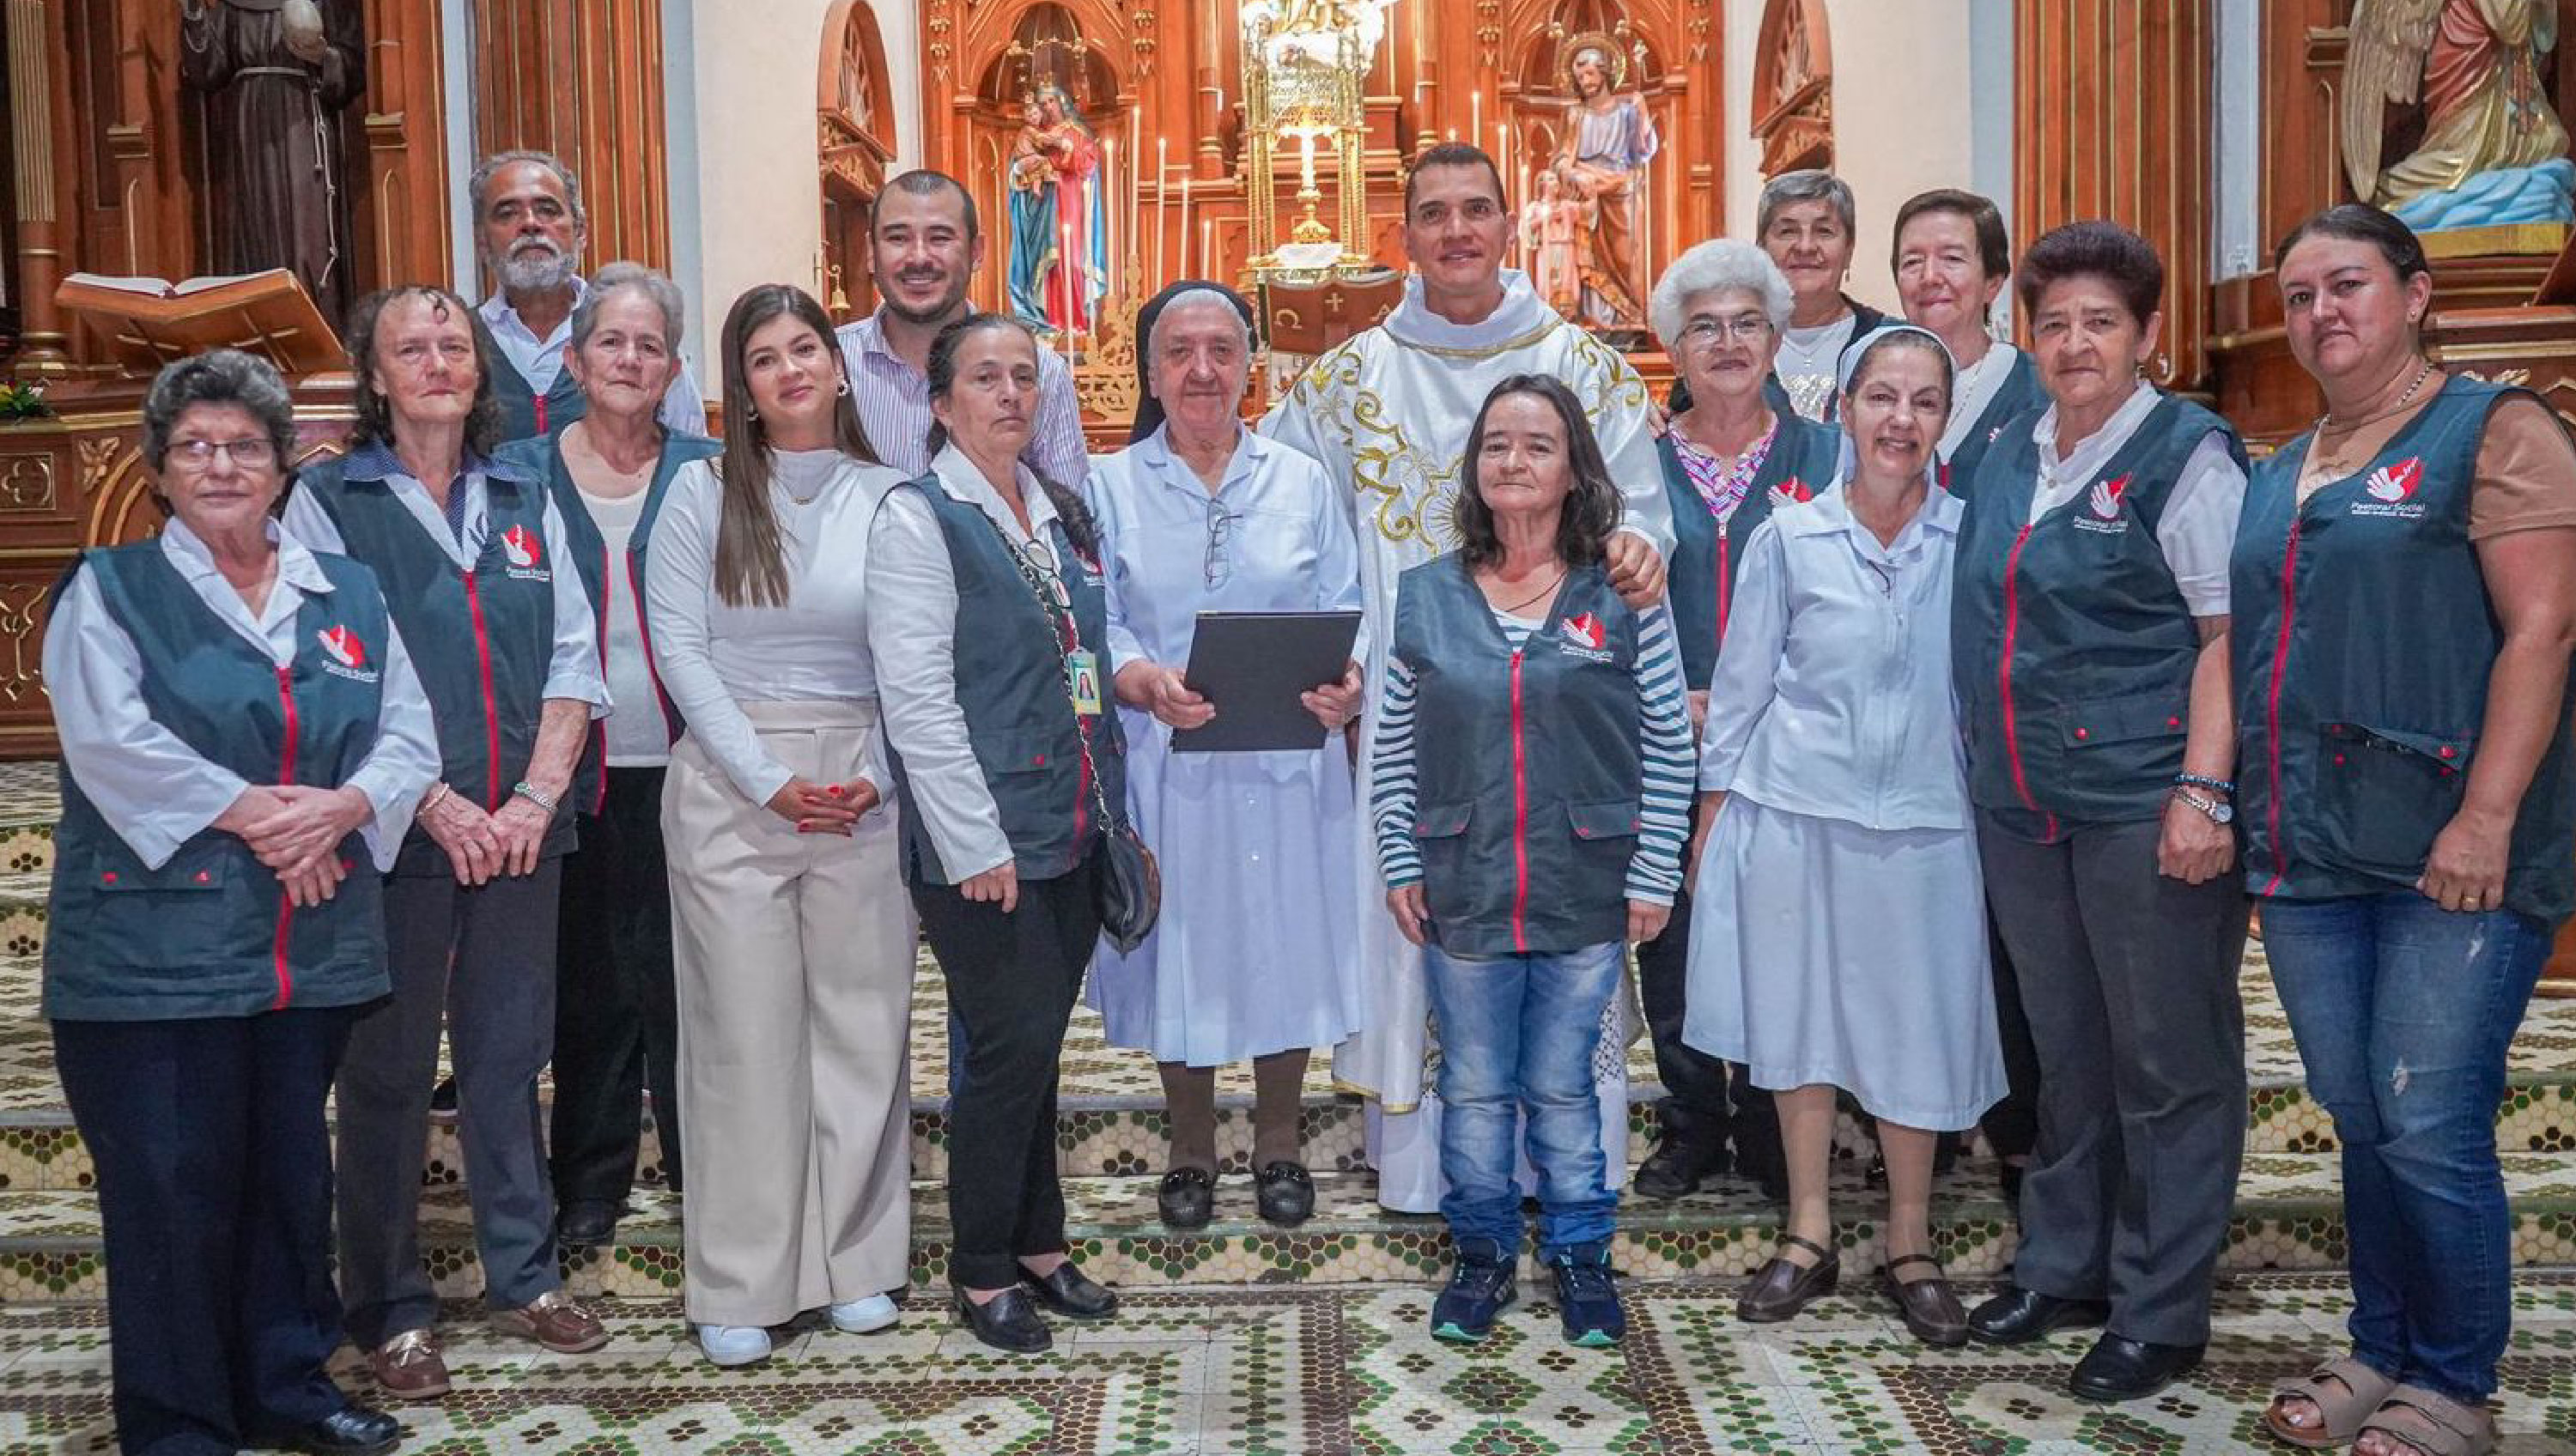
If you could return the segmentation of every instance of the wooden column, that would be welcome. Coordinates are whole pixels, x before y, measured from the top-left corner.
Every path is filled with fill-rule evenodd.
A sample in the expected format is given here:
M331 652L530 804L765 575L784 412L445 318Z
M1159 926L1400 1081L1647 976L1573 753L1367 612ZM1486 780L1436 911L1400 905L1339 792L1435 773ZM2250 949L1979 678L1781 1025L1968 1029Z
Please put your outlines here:
M2166 266L2162 339L2150 375L2166 388L2197 389L2206 371L2203 343L2210 321L2209 195L2211 47L2209 0L2178 0L2142 5L2130 0L2017 0L2015 113L2017 138L2014 237L2025 244L2053 226L2104 217L2133 229L2156 247Z
M561 157L579 175L590 220L586 267L617 258L666 267L670 254L661 21L658 0L480 0L475 9L476 147L479 155L510 148L540 148Z
M22 347L16 367L30 374L63 373L70 365L65 321L53 301L53 291L66 271L62 255L76 228L69 217L70 190L64 149L72 145L68 98L71 78L56 69L70 54L60 6L41 0L7 0L11 93L17 100L10 148L17 216L17 281L21 293Z
M450 218L462 199L453 195L470 161L451 171L446 153L442 38L438 0L366 0L367 84L362 121L363 150L353 154L352 173L366 189L355 210L359 286L369 289L412 281L449 281L451 274Z

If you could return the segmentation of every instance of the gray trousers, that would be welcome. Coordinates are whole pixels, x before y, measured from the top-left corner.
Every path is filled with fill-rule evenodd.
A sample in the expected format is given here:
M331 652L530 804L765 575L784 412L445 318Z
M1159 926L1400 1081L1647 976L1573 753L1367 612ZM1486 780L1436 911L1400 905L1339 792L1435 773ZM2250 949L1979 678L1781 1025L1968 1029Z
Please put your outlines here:
M2053 845L2022 840L1981 816L1978 838L1993 913L2013 963L2041 1067L2037 1142L2020 1199L2023 1233L2013 1276L2022 1288L2063 1299L2109 1299L2111 1333L2151 1343L2186 1346L2207 1340L2212 1276L2228 1232L2248 1116L2239 970L2250 912L2240 872L2195 887L2157 873L2158 822L2080 826Z
M553 1038L561 858L551 857L532 874L465 889L448 876L400 875L385 882L392 995L368 1009L354 1026L336 1084L339 1273L349 1337L363 1350L434 1323L437 1299L420 1251L418 1207L442 1023L452 1046L466 1178L487 1301L496 1310L520 1307L561 1286L537 1087Z

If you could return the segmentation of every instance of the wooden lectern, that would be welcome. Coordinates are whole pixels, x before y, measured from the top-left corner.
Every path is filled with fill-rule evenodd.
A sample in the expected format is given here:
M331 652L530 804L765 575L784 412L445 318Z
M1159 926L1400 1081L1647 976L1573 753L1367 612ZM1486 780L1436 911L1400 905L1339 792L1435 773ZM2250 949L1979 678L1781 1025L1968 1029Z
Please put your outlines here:
M298 277L285 268L255 274L191 279L175 284L156 278L135 278L76 273L65 279L54 294L57 306L89 323L106 340L122 374L148 380L166 364L215 348L233 348L264 357L290 379L344 368L340 342Z

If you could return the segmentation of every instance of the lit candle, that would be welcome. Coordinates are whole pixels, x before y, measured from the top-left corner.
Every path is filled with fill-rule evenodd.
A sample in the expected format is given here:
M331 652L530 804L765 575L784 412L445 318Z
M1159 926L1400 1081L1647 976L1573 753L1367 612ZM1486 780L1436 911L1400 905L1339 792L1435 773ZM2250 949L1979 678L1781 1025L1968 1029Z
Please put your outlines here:
M1112 204L1104 210L1104 250L1110 275L1114 278L1118 271L1118 218L1114 198L1116 190L1116 142L1114 137L1103 139L1103 165L1095 185L1111 194Z
M1076 361L1073 337L1081 317L1079 295L1081 291L1073 255L1070 224L1059 224L1059 259L1055 274L1056 281L1065 293L1065 319L1062 334L1065 361L1070 372Z
M1212 265L1213 246L1212 239L1213 219L1203 218L1201 223L1200 274L1201 278L1213 278Z
M1131 161L1129 173L1129 206L1132 220L1141 220L1141 195L1142 153L1141 106L1131 106L1131 120L1128 134L1131 140Z
M1192 180L1186 170L1181 180L1181 208L1179 220L1179 250L1182 255L1180 259L1181 268L1185 273L1191 268L1188 256L1190 235L1189 231Z
M1153 276L1150 287L1158 291L1166 277L1165 268L1164 236L1166 231L1164 213L1167 200L1167 159L1168 137L1157 137L1156 207L1154 223Z
M1483 138L1481 127L1481 89L1471 92L1471 126L1469 134L1472 142L1481 145Z

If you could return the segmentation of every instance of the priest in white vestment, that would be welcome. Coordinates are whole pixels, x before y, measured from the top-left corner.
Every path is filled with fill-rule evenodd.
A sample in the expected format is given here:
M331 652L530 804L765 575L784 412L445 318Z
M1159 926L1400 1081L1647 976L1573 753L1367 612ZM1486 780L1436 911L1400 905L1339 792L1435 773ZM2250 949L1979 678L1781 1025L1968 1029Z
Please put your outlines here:
M1404 242L1414 269L1401 304L1386 320L1319 358L1263 419L1260 432L1312 454L1347 492L1360 546L1370 736L1402 571L1459 547L1454 511L1462 452L1476 412L1494 385L1515 374L1545 374L1566 382L1582 402L1627 509L1608 551L1613 583L1635 605L1660 601L1671 537L1646 385L1620 354L1545 306L1523 273L1500 266L1513 223L1491 158L1471 145L1452 143L1431 148L1407 180ZM1364 814L1355 837L1351 871L1365 881L1361 944L1370 1014L1365 1031L1336 1050L1336 1083L1369 1096L1368 1149L1384 1207L1413 1214L1439 1211L1439 1107L1425 1068L1428 1004L1421 957L1383 909L1384 891ZM1615 998L1594 1058L1608 1185L1616 1192L1627 1172L1626 1045L1633 997Z

